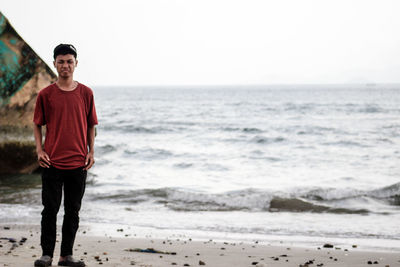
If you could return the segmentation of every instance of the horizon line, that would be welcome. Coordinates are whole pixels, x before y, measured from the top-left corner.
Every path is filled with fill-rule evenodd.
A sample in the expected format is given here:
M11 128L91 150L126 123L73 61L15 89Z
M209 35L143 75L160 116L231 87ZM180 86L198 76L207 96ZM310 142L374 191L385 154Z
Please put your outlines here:
M244 84L246 83L241 84L237 83L233 84L226 83L228 84L120 84L116 85L108 84L93 84L89 86L96 87L250 87L271 86L318 86L322 85L327 86L338 86L355 85L369 87L374 87L384 85L389 86L387 85L394 86L400 86L400 82L363 82L365 83L359 82L350 82L346 83L274 83Z

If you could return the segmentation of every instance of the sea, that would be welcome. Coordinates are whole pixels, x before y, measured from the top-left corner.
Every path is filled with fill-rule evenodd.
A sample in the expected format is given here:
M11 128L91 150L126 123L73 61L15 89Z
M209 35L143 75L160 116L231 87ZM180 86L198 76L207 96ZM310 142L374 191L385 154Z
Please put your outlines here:
M272 244L320 245L330 243L340 246L356 245L361 249L400 250L400 84L365 84L313 85L210 86L128 87L97 86L93 88L99 122L95 144L96 163L89 173L81 214L81 224L98 234L164 237L172 236L219 240L256 241ZM0 224L39 224L41 216L40 173L28 175L12 175L0 179ZM62 208L57 222L62 223Z

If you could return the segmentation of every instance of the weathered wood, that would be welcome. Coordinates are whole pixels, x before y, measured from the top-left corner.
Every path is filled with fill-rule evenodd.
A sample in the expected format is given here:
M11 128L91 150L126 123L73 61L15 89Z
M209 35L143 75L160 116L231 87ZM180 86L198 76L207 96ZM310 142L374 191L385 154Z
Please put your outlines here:
M0 156L0 173L25 173L30 172L37 167L35 149L32 130L32 121L34 108L38 91L56 80L56 75L47 65L18 34L11 25L5 16L0 11Z

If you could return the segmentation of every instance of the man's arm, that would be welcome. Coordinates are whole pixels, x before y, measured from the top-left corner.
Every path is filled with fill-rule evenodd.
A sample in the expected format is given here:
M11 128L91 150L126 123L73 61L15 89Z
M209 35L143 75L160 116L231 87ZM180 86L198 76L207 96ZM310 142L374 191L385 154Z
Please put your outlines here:
M34 134L36 146L36 150L38 158L38 162L40 166L45 168L49 168L51 164L50 161L50 159L47 153L43 150L42 145L42 126L34 124Z
M88 143L89 151L86 157L85 164L86 168L85 166L84 170L89 170L93 165L95 161L94 160L94 147L95 131L95 127L94 125L90 127L88 127L87 138Z

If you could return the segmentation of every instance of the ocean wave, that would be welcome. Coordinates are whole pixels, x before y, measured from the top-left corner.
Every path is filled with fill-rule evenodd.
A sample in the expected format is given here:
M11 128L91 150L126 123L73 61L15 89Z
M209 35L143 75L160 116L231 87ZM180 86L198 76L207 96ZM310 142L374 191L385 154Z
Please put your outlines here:
M100 146L96 146L96 153L100 154L101 155L102 155L113 152L117 150L117 147L114 146L109 144L105 144L107 145Z
M323 145L332 146L336 146L353 147L370 147L369 145L363 144L358 142L346 140L340 140L342 141L332 142L325 142L321 144Z
M173 167L182 169L186 169L191 167L195 164L191 163L188 163L182 162L180 163L174 164Z
M374 105L368 105L364 107L359 109L358 112L363 113L379 113L384 112L384 110L378 106Z
M314 204L301 199L295 198L284 198L276 197L271 200L269 210L272 212L284 211L289 212L310 212L321 213L325 212L325 213L348 214L366 214L370 212L366 209L359 209L339 208L331 207L323 205Z
M265 144L278 143L282 142L286 140L284 137L276 137L272 138L261 136L256 136L252 138L251 141L252 142L260 144Z
M329 133L338 133L339 131L338 129L330 127L314 126L298 126L298 127L291 129L287 129L289 130L285 132L295 132L299 135L323 135Z
M296 104L294 103L286 103L284 106L284 111L293 111L303 113L307 111L311 111L315 109L317 104L313 103Z
M242 128L236 127L225 127L221 128L222 131L235 132L253 133L261 133L264 131L260 129L259 128L251 127L246 127Z
M127 125L115 123L109 123L99 126L100 131L101 130L108 131L117 131L125 133L147 134L156 134L174 132L174 129L168 128L170 127L152 126L154 127L146 126L148 127L143 126L133 125L127 124Z
M174 155L171 151L163 149L151 148L144 148L142 149L133 150L125 149L124 151L124 155L132 157L136 157L143 160L159 160L166 159Z
M379 199L386 199L391 205L400 206L400 182L395 184L388 186L375 190L369 191L367 194L372 197Z
M138 204L142 202L150 202L163 205L168 208L175 211L249 211L258 212L262 211L267 212L307 212L345 214L365 214L370 213L389 214L389 212L383 212L374 206L374 199L378 199L389 205L399 205L400 187L400 183L386 187L370 191L363 191L352 189L316 188L300 189L289 192L272 191L252 189L252 188L215 194L195 192L174 188L144 189L137 190L119 191L113 194L92 195L92 200L106 200L117 202L132 204ZM371 201L365 203L366 199L371 199Z
M304 190L307 192L300 193L301 197L308 199L322 201L338 201L351 199L355 199L365 197L384 201L391 205L400 205L400 183L396 183L391 185L376 189L368 191L354 189L348 188L349 189L327 188L319 188L308 190Z

